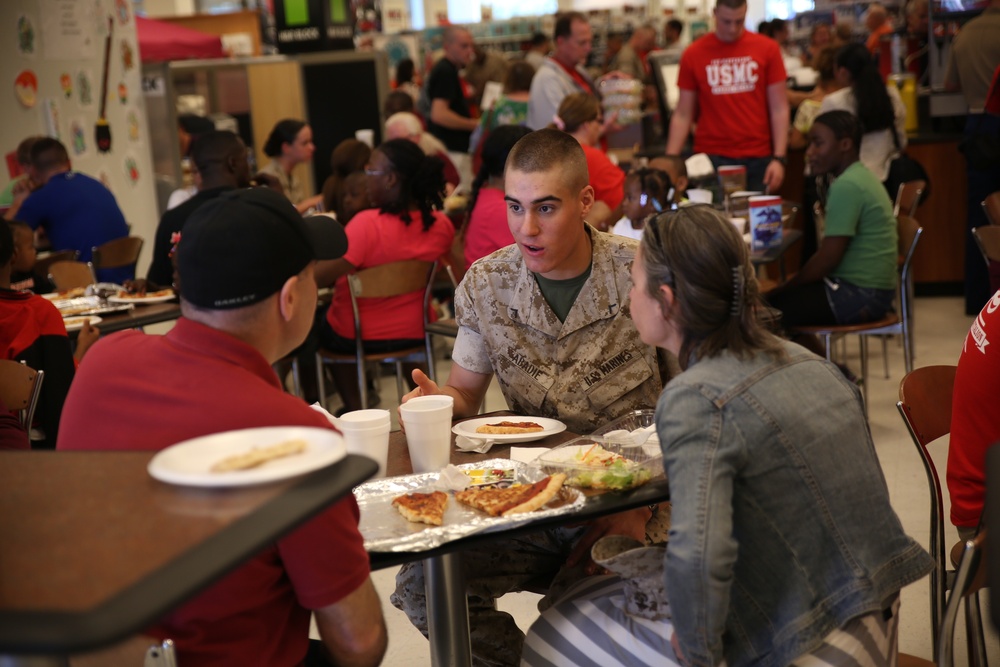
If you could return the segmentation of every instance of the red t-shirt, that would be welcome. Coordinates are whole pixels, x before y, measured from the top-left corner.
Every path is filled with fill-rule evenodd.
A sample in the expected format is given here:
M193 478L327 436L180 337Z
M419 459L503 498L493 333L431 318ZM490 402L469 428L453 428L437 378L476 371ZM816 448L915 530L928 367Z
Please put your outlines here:
M1000 439L1000 412L996 409L1000 397L1000 321L1000 290L986 305L975 320L966 339L958 364L953 395L951 431L947 465L947 484L951 500L951 520L954 525L962 527L977 527L984 506L986 449Z
M99 340L87 353L67 397L57 447L61 450L158 450L187 439L234 429L282 425L332 428L326 418L283 390L275 373L257 350L233 337L182 317L168 334L158 337L128 330ZM187 667L219 664L293 666L302 663L308 649L310 611L333 604L358 588L369 577L369 563L358 528L359 511L353 497L347 497L269 547L146 631L156 638L171 638L177 646L178 663Z
M465 239L464 254L467 268L477 260L503 247L513 244L514 240L507 221L507 207L502 190L491 188L482 188L479 193L468 223Z
M443 213L434 212L435 222L425 233L420 211L410 211L411 221L407 226L396 214L385 214L376 209L368 209L357 214L345 229L348 239L348 250L343 258L359 270L397 261L410 260L436 261L450 249L455 232L451 222ZM395 297L359 299L359 308L362 324L362 339L369 340L423 339L423 292L415 292ZM337 279L327 319L336 335L354 340L354 322L347 276Z
M605 153L599 149L586 145L582 145L586 160L589 174L589 183L594 188L596 200L604 202L612 210L618 206L624 197L623 187L625 178L625 174L621 168L612 163Z
M773 40L751 32L744 32L740 38L731 43L723 42L713 33L697 39L685 50L681 58L678 79L679 89L693 91L697 94L696 126L694 151L737 158L762 157L773 154L767 88L773 84L786 81L787 77L778 43Z

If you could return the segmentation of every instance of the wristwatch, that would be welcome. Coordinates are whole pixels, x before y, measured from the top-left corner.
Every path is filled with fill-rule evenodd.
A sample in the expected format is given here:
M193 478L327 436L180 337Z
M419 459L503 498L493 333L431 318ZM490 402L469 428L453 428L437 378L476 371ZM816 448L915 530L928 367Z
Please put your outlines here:
M771 160L774 161L778 161L783 167L788 165L787 164L787 158L784 156L771 156Z

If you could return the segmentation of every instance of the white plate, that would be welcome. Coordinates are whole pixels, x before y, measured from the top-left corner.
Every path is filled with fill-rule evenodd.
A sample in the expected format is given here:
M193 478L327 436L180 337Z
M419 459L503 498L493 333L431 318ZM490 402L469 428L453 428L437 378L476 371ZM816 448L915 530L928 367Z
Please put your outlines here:
M162 450L153 457L147 468L151 476L161 481L180 485L214 487L229 487L250 485L276 481L303 474L329 465L343 458L346 453L344 441L339 433L326 429L307 427L282 426L245 429L214 434L185 441ZM303 439L309 444L307 450L302 453L273 460L255 468L221 473L210 472L210 467L221 459L231 455L244 453L255 447L265 447L294 439Z
M499 416L493 417L471 419L458 423L453 427L452 432L456 434L472 438L487 439L499 442L515 443L536 441L566 430L566 425L560 421L547 418L523 416ZM477 433L476 429L480 426L493 423L497 423L503 421L517 422L528 421L535 422L544 428L539 432L519 434L491 434Z
M92 325L96 325L102 321L102 318L97 316L71 316L63 319L67 331L76 331L82 329L84 322L89 320Z
M125 297L119 296L111 296L106 300L110 303L115 303L126 304L130 303L139 304L152 304L166 302L175 298L175 294L171 291L170 295L150 296L129 296Z

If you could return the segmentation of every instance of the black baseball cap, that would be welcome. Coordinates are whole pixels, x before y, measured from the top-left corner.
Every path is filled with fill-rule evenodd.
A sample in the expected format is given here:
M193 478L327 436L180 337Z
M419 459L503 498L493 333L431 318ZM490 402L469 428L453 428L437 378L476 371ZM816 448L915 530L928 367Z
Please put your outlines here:
M311 261L341 258L347 249L347 239L342 226L327 216L303 218L285 196L267 188L249 188L226 192L199 207L184 225L177 248L177 265L181 297L196 306L212 309L234 309L260 302L280 290L289 277L299 274Z

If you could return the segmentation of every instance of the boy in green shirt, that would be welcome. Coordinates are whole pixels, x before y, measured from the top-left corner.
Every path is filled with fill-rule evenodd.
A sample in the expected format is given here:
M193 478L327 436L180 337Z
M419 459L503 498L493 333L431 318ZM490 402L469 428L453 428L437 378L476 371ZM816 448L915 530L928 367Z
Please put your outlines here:
M862 131L858 119L847 111L833 111L817 116L809 133L810 142L805 156L814 175L830 174L836 178L827 196L825 235L817 251L797 274L766 295L770 305L781 312L783 327L856 324L881 319L891 310L897 282L897 225L892 204L884 187L872 173L859 162L859 148ZM824 354L817 339L797 341L820 354Z

